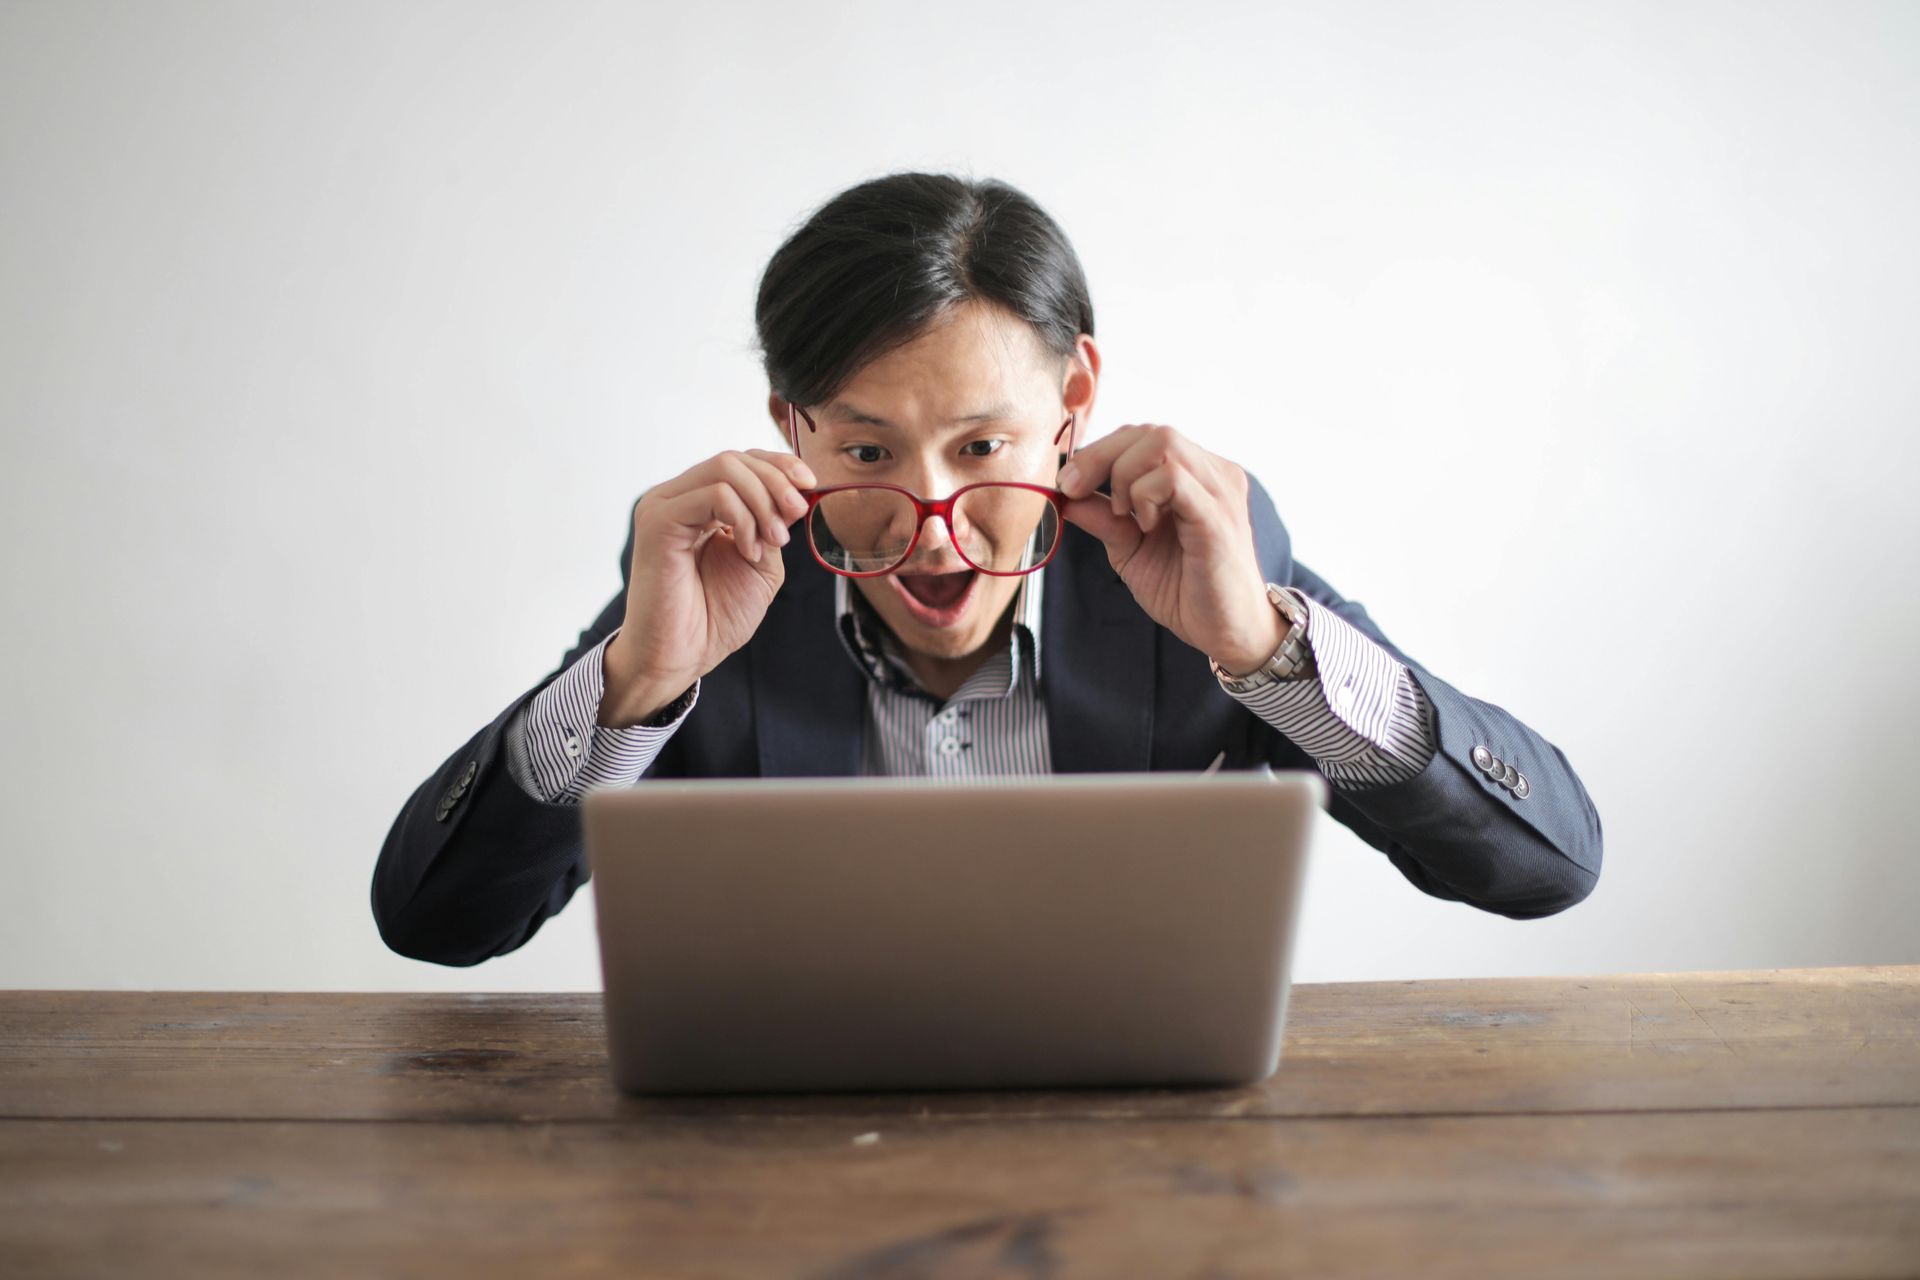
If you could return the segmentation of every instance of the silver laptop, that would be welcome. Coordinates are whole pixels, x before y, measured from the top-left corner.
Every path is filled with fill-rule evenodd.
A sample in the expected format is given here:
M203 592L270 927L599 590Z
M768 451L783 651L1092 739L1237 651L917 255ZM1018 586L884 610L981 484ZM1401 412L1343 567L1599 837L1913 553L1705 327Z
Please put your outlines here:
M610 1060L615 1084L634 1093L734 1093L1253 1084L1277 1069L1289 987L1289 965L1309 838L1327 789L1316 772L1071 774L952 783L913 778L662 780L587 792L582 812L601 951Z

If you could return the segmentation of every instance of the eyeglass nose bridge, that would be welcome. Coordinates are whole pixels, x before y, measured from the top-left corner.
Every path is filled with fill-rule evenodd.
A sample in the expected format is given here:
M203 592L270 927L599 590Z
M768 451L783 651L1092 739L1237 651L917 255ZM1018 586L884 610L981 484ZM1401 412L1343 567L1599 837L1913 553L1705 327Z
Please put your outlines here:
M900 493L912 504L915 510L914 526L906 547L895 564L889 567L888 572L911 559L922 538L929 520L936 517L941 520L948 543L962 560L971 566L972 562L961 548L953 527L953 512L957 498L970 486L966 486L945 498L928 500L902 487L884 486ZM815 504L809 501L809 514L810 518Z
M960 558L970 564L970 560L960 546L960 540L953 525L953 512L958 492L943 499L927 500L911 495L916 507L916 526L904 560L910 557L925 533L928 522L936 517L941 521L947 543Z
M1044 494L1058 523L1064 498L1058 491L1020 482L982 482L964 485L945 498L927 499L902 486L884 483L835 485L801 491L806 502L806 513L801 517L809 548L815 560L830 571L852 577L871 577L890 573L913 557L929 519L939 516L955 554L969 566L994 576L1017 576L1035 571L1049 563L1065 540L1057 535L1043 558L1019 570L994 570L978 563L969 555L954 531L953 514L960 499L975 490L1006 487ZM851 570L832 564L821 551L815 536L814 520L828 494L858 489L886 490L898 495L914 507L915 519L906 546L892 563L884 568L864 571Z

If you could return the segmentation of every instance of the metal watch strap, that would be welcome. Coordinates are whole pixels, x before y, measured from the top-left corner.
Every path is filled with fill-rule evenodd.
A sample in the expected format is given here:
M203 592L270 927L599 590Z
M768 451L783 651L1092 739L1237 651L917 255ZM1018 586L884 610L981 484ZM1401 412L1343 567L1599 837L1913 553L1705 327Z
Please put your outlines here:
M1258 668L1241 676L1229 675L1213 658L1209 658L1211 670L1223 688L1232 693L1245 693L1275 682L1303 679L1313 673L1313 654L1306 638L1307 603L1296 588L1284 587L1270 582L1265 585L1269 601L1291 626L1279 649Z

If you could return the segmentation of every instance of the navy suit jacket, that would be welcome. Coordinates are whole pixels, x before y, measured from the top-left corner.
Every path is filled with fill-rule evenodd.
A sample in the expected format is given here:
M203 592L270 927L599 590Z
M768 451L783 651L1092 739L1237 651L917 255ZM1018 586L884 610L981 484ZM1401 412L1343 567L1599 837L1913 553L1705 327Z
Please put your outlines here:
M1422 773L1402 783L1331 793L1327 809L1425 892L1516 918L1547 916L1588 895L1602 866L1602 831L1597 812L1564 753L1505 710L1457 691L1391 644L1365 612L1291 557L1289 537L1264 488L1250 476L1249 509L1260 567L1270 582L1296 586L1405 662L1432 704L1438 749ZM404 803L379 854L372 881L372 910L384 941L400 954L449 965L471 965L522 946L588 877L577 805L541 803L523 790L506 767L502 736L516 710L624 621L632 521L620 562L623 586L555 669L447 757ZM1048 567L1040 641L1047 656L1041 683L1053 768L1059 773L1203 769L1224 749L1224 768L1315 769L1310 756L1219 688L1205 656L1150 619L1112 568L1100 540L1072 525ZM786 578L753 638L704 677L698 703L642 776L647 777L772 777L855 775L860 769L866 679L849 659L834 629L832 578L797 537L783 548ZM1478 745L1527 776L1531 794L1520 799L1472 763Z

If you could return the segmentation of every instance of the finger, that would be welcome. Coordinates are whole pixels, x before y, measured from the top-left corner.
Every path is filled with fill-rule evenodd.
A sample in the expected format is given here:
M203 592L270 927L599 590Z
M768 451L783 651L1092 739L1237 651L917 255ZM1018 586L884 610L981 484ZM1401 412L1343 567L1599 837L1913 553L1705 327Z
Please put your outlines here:
M1141 528L1131 517L1114 515L1104 496L1096 494L1083 498L1070 500L1061 506L1064 518L1100 539L1107 549L1111 564L1125 564L1145 537Z
M795 486L802 489L816 487L819 482L811 467L803 460L790 452L755 449L747 449L747 454L770 462L781 469Z
M1181 528L1180 536L1184 545L1196 548L1215 531L1227 527L1220 518L1226 511L1225 505L1181 459L1173 458L1135 483L1131 490L1137 505L1136 514L1143 529L1152 530L1170 515Z
M1204 519L1217 503L1211 491L1197 474L1179 457L1169 457L1163 464L1134 483L1131 490L1137 501L1160 508L1163 514L1170 513L1189 519Z
M720 459L725 455L717 455L706 459L676 476L655 485L647 491L649 495L661 500L676 498L703 488L718 479Z
M1072 499L1091 495L1108 478L1113 461L1135 442L1144 427L1124 426L1077 451L1062 470L1058 480L1059 487Z
M1131 482L1128 487L1128 495L1134 515L1143 530L1150 531L1158 525L1176 499L1184 472L1177 462L1169 461Z
M648 492L661 499L676 497L699 489L730 472L729 458L744 459L749 453L773 461L787 471L791 482L804 487L811 487L817 483L810 468L794 455L761 450L727 451L706 459L679 475L652 487Z
M757 563L761 556L756 520L750 507L733 485L724 480L717 480L700 488L668 500L662 508L662 514L681 528L703 534L717 524L731 528L731 537L745 559Z
M1110 473L1110 486L1112 509L1117 516L1135 511L1137 504L1131 493L1133 486L1140 478L1164 464L1170 454L1166 429L1148 428L1137 435L1133 444L1114 460Z
M765 486L780 516L780 525L783 530L802 517L807 509L807 500L793 480L790 471L780 466L773 458L747 450L742 460L756 472Z
M790 487L782 476L768 464L736 452L720 455L718 462L724 478L728 480L753 512L758 536L781 546L791 539L787 527L790 521L782 518L777 500L769 487L770 483ZM769 474L763 475L759 467L766 467Z

